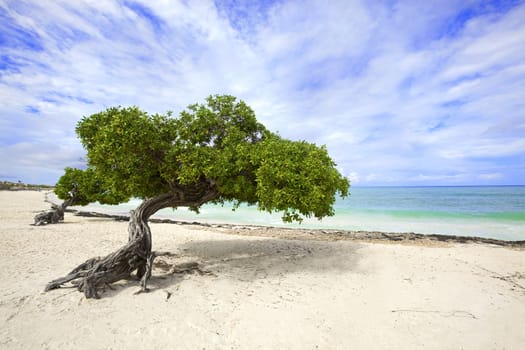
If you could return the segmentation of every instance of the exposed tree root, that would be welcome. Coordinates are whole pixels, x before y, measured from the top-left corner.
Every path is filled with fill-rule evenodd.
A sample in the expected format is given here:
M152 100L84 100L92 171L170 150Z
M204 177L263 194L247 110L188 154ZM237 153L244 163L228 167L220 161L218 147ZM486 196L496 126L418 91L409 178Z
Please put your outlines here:
M58 288L69 282L73 285L88 298L98 298L97 289L108 286L110 284L120 280L130 278L133 271L137 270L137 277L141 279L141 289L147 292L147 281L151 274L151 268L154 257L154 252L147 253L142 248L142 242L138 239L127 244L115 252L103 258L98 257L89 259L77 267L64 277L53 280L46 286L45 291L47 291Z

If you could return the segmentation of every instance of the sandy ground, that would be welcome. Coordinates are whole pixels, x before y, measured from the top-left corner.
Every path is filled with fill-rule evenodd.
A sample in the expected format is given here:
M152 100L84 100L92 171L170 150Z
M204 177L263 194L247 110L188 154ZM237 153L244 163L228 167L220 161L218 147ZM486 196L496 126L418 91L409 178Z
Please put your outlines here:
M48 208L43 192L0 192L0 281L0 349L297 349L523 349L525 345L525 250L477 244L412 245L338 241L289 240L281 238L231 235L216 229L185 225L152 224L154 250L167 251L172 255L157 258L149 293L135 295L139 285L134 281L122 281L105 291L99 300L86 299L76 289L61 289L43 293L46 282L64 275L77 265L90 257L107 254L121 246L127 238L127 223L98 218L77 217L67 213L65 223L41 227L29 226L36 211ZM179 273L181 265L190 262L197 262L201 272Z

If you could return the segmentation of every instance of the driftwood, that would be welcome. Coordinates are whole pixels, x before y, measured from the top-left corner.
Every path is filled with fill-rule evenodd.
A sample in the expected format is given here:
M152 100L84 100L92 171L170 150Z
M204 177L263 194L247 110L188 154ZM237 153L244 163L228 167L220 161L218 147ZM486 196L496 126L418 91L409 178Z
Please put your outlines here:
M116 251L102 258L98 257L89 259L78 266L65 276L52 281L46 286L45 291L56 289L70 283L78 288L88 298L99 298L98 290L120 280L132 278L132 273L136 271L136 278L140 280L141 292L148 292L147 283L151 275L153 263L156 255L152 250L151 231L148 223L149 217L162 208L183 206L198 207L204 203L216 197L218 193L214 183L204 182L192 188L183 188L172 193L168 193L144 200L138 208L131 211L128 229L128 243Z
M47 211L43 211L35 216L33 226L39 226L49 224L55 224L59 222L64 220L64 213L66 210L66 208L74 203L78 192L77 185L74 185L73 189L69 193L69 198L65 200L62 204L58 205L51 202L51 209ZM46 201L49 201L47 195L46 193Z
M61 205L52 204L52 209L47 211L42 212L38 214L34 217L34 221L33 226L39 226L49 224L55 224L59 222L64 220L64 214L66 207L70 205L73 199L69 199L60 204Z

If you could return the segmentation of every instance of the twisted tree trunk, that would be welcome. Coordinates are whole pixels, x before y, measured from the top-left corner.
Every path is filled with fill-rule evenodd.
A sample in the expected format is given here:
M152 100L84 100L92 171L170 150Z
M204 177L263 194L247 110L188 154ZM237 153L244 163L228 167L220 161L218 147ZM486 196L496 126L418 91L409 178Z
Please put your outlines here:
M45 291L59 288L69 282L77 287L79 291L83 292L87 298L99 298L97 289L120 280L129 278L134 271L140 280L141 292L148 292L147 282L151 275L155 254L152 250L151 232L148 222L149 217L162 208L184 206L197 207L215 198L218 193L214 184L205 186L201 186L189 189L180 190L144 200L137 209L131 211L128 230L129 234L128 243L116 251L102 258L98 257L89 259L77 267L64 277L52 281L46 286Z

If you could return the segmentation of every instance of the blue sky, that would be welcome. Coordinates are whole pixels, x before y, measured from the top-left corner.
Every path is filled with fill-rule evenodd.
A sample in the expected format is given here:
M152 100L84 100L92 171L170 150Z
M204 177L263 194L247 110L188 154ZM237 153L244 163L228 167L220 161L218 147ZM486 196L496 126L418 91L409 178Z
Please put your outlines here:
M209 94L232 94L248 103L267 127L287 138L325 144L341 171L357 186L384 185L458 185L525 184L525 1L423 1L203 1L0 1L0 179L36 183L55 183L65 166L83 166L84 152L73 130L79 118L115 105L136 105L149 112L179 111L189 104L202 101Z

